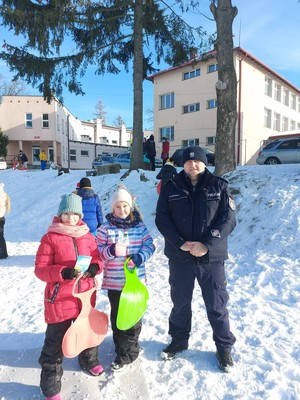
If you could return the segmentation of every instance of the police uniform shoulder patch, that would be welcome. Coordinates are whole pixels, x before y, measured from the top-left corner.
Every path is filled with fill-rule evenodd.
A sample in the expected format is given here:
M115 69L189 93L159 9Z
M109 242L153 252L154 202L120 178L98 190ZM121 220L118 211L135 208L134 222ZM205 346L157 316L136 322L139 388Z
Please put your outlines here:
M229 196L229 206L231 210L235 211L236 207L235 202L233 198Z
M221 235L219 230L215 229L211 230L211 233L212 237L221 238Z

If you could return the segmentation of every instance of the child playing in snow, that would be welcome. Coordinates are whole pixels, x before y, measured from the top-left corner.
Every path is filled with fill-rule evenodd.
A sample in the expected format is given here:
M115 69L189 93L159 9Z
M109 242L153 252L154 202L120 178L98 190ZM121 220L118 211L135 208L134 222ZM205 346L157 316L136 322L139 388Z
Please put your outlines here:
M116 355L115 361L111 365L111 370L116 371L133 362L139 356L140 348L138 341L142 325L141 319L135 326L123 332L117 328L116 323L120 296L125 283L124 263L128 257L131 257L132 262L137 268L137 273L140 280L145 280L145 269L144 262L147 261L154 252L155 247L141 216L136 207L132 196L125 187L120 186L112 197L111 206L112 212L106 216L107 221L98 228L97 232L96 239L101 257L104 261L104 270L102 288L108 290L108 296L111 307L111 312L110 316Z
M6 259L8 256L5 238L4 237L5 214L10 212L10 199L8 195L4 190L4 183L0 183L0 259Z
M159 193L160 195L161 187L166 185L168 181L172 179L178 174L176 169L174 165L174 161L171 157L169 158L168 158L158 174L157 173L156 179L160 179L160 181L157 185L156 187L158 195Z
M80 272L74 269L78 255L91 256L92 258L89 266L78 283L78 291L83 292L91 289L94 285L94 277L102 271L103 267L94 237L87 226L82 220L83 215L81 197L73 193L63 195L59 207L58 212L47 232L42 238L37 252L35 266L35 273L37 277L46 283L44 295L45 319L47 326L44 343L39 360L42 369L41 373L40 386L46 400L61 400L61 380L63 372L62 367L63 358L62 347L62 341L66 332L80 312L80 303L72 294L74 283ZM78 359L81 368L88 371L92 375L96 376L102 374L103 368L98 361L98 346L84 350L79 354ZM92 305L95 306L96 296L92 297Z

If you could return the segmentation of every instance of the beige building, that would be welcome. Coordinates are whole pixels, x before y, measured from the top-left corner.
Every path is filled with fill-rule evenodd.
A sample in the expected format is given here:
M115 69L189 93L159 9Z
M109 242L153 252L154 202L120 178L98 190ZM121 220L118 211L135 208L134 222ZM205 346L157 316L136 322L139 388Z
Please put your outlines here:
M98 155L103 154L113 155L127 150L131 139L131 130L126 129L125 125L118 127L103 125L101 120L89 121L81 121L55 99L49 104L40 96L2 96L0 104L0 126L4 134L8 136L9 140L7 151L7 162L10 167L17 158L20 149L28 156L28 165L33 168L40 165L39 155L42 150L46 150L47 159L65 168L78 169L84 169L91 168L92 162Z
M170 141L170 156L178 148L194 144L214 150L216 135L216 123L217 105L215 85L218 80L216 53L212 51L201 58L193 58L184 64L161 71L147 78L154 84L154 135L157 143L160 143L163 136L167 137ZM300 93L299 89L240 47L235 49L233 54L238 84L237 91L238 119L236 129L236 159L238 165L254 164L262 142L275 132L300 129Z

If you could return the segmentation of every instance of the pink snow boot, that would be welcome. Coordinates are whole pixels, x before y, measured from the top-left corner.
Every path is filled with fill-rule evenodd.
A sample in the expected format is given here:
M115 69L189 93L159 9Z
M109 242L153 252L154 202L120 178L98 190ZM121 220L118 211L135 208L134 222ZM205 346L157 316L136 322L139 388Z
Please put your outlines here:
M97 365L99 366L96 366L92 368L89 370L90 374L94 376L98 376L102 374L104 371L103 367L101 365ZM54 400L56 400L55 398Z
M60 393L57 394L53 396L47 397L45 397L45 400L62 400Z

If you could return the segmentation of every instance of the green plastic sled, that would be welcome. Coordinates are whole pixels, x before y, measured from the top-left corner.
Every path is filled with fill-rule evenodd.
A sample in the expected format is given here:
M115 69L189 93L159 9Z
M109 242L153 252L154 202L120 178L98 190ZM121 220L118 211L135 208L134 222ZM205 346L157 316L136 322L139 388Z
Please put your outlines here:
M146 287L138 278L136 268L130 269L128 267L128 262L131 260L128 257L124 264L124 269L126 281L120 297L119 305L116 324L119 330L127 330L131 328L141 319L145 312L147 307L147 301L149 297L148 289Z

